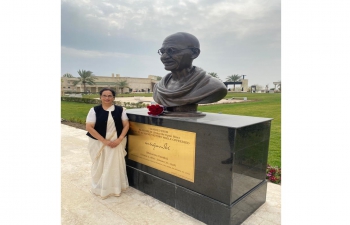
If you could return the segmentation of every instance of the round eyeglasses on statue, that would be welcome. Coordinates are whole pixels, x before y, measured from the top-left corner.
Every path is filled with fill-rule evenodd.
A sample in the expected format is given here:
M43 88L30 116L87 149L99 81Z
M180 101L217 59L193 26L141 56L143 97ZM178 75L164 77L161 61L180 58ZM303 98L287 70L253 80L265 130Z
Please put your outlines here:
M158 54L161 56L166 53L170 56L179 52L183 50L190 49L192 49L193 52L193 49L197 49L193 47L190 48L178 49L171 48L165 49L160 49L158 50Z

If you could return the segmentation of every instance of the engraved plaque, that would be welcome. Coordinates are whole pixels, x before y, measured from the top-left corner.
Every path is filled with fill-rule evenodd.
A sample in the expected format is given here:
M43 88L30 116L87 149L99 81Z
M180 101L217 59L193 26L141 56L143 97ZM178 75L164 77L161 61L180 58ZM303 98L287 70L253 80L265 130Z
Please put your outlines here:
M129 159L178 177L189 181L194 182L195 154L196 133L174 129L157 126L138 123L130 121L130 126L128 138L128 157Z

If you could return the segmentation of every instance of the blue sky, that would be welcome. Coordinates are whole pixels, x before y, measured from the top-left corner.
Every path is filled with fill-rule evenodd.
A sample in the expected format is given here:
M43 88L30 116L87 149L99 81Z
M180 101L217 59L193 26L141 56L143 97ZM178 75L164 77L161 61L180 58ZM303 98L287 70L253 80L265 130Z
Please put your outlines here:
M211 0L168 0L164 1L160 0L72 0L68 1L62 0L61 5L61 74L70 73L74 76L78 76L77 71L81 69L92 71L96 76L111 76L112 73L127 77L146 77L150 75L164 76L166 73L157 53L165 37L176 32L187 32L193 34L199 39L201 46L201 54L192 64L202 68L208 72L216 72L223 81L230 75L236 74L245 75L249 85L258 84L264 86L268 84L272 87L272 82L281 81L281 0L255 0L233 1Z

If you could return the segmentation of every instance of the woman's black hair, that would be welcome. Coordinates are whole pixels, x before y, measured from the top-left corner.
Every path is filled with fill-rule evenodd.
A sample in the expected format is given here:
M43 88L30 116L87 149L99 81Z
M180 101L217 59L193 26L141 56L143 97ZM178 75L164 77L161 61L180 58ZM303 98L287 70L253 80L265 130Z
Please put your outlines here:
M105 91L111 91L112 94L115 98L116 94L115 91L109 88L104 88L99 92L101 97L103 95L101 94Z

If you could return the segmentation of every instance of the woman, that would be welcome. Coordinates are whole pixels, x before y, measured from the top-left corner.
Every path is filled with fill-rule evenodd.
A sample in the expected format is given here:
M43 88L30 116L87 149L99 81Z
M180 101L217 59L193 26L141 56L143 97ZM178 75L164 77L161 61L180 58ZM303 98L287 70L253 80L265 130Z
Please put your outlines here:
M99 196L104 199L110 196L120 196L121 192L129 186L126 171L125 157L127 153L126 153L125 148L127 139L126 135L129 128L129 122L125 110L121 106L114 105L115 91L108 88L105 88L100 91L100 97L102 104L91 108L87 116L86 125L87 135L90 137L88 147L92 163L91 173L92 177L92 185L91 192Z

